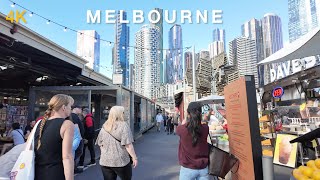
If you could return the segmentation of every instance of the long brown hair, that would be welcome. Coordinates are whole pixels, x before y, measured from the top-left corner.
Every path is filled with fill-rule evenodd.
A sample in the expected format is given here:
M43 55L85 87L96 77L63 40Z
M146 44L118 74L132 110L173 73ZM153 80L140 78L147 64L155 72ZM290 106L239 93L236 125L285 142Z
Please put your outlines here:
M67 106L69 103L73 104L74 100L72 97L64 94L56 94L58 95L54 95L50 100L48 104L48 109L46 110L43 118L40 125L39 136L37 150L40 148L41 144L41 139L43 131L44 126L47 120L48 120L52 113L52 111L57 111L61 109L63 105Z

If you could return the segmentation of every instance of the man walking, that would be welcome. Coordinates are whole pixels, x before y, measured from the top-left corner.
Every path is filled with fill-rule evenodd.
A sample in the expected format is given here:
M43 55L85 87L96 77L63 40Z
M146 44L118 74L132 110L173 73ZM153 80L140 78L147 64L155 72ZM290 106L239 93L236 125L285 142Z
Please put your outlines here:
M84 138L86 142L83 149L83 153L81 157L80 158L79 164L79 168L84 168L84 164L85 154L86 147L88 147L89 151L90 151L91 159L90 163L87 166L89 167L95 165L96 165L95 157L94 140L95 133L94 126L94 121L90 112L88 108L84 108L82 114L84 117L83 123L84 125Z
M164 120L164 119L161 113L159 111L156 117L157 125L157 131L160 132L161 130L161 124Z
M76 166L76 163L79 158L83 153L84 143L84 128L83 124L80 119L79 116L81 113L82 115L82 110L80 106L76 105L72 108L71 119L75 125L75 128L79 128L80 133L81 137L81 139L80 143L78 147L75 151L74 160L75 161L74 172L75 174L84 172L83 171L83 169Z

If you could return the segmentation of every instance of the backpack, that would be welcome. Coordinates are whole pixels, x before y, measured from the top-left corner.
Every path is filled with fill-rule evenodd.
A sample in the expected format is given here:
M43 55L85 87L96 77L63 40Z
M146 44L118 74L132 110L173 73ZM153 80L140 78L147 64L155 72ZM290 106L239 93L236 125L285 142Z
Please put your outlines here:
M85 137L88 138L94 138L95 134L95 120L92 115L90 116L86 116L84 119L83 126L84 124L85 133ZM93 118L92 119L92 124L93 126L89 128L90 127L87 127L86 123L86 119L89 117Z

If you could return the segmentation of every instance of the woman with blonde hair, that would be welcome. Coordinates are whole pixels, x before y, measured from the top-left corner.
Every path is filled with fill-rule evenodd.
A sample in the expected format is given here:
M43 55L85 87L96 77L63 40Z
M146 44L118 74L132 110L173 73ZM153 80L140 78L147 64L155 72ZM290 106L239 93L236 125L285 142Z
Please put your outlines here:
M73 105L74 101L72 97L67 95L61 94L57 94L51 98L48 104L48 108L45 113L44 117L37 128L35 134L35 180L74 180L74 163L73 156L72 147L74 132L74 123L70 120L65 120L65 118L70 116L71 112L71 106Z
M133 145L132 146L133 138L132 133L130 129L129 124L124 117L124 107L120 106L115 106L111 108L108 119L104 124L97 138L96 144L100 146L101 152L100 163L103 175L105 180L116 180L118 175L122 180L131 180L132 176L132 167L133 165L134 169L138 164L138 159L135 153ZM131 164L130 159L130 155L132 157L132 166Z

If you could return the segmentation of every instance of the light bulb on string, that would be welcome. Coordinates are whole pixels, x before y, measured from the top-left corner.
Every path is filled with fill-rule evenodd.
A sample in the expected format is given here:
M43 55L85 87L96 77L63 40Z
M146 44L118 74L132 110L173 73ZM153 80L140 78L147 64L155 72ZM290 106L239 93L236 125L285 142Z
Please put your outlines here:
M159 55L161 52L159 49L158 51Z
M122 49L125 49L125 46L122 46Z
M113 43L109 42L109 46L111 46L111 44Z
M33 16L33 12L32 11L29 15L31 18Z
M50 24L50 20L48 20L47 22L48 26Z
M67 27L64 27L64 32L68 31L67 30Z
M94 42L97 43L97 38L95 38Z
M14 3L10 5L12 6L10 7L14 8L15 7L15 3Z

